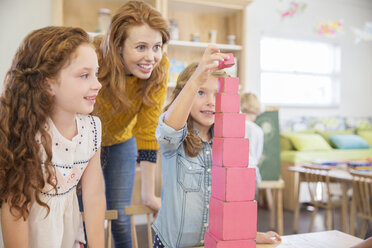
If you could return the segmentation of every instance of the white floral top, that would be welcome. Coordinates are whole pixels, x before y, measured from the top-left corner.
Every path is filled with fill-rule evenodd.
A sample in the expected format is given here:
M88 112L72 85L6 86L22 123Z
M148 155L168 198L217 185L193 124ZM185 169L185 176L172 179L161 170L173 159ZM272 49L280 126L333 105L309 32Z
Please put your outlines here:
M98 117L87 115L77 115L76 120L78 130L78 134L71 140L64 138L59 132L52 121L49 122L51 137L52 135L52 162L56 170L57 192L55 192L52 186L46 185L41 195L41 200L45 202L51 208L48 216L46 208L41 206L36 202L32 203L29 219L30 235L30 248L65 248L80 247L79 243L85 243L84 232L82 222L76 191L76 187L89 161L99 148L101 143L101 123Z

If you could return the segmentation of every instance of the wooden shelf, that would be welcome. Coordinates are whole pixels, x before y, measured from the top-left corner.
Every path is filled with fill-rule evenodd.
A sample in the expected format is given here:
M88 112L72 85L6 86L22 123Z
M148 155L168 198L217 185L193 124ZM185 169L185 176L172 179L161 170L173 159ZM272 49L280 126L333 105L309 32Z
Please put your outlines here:
M245 79L245 68L246 52L244 48L246 42L245 37L246 6L250 4L252 0L144 0L148 3L155 7L167 20L176 20L179 31L179 40L171 40L167 46L166 51L169 59L184 61L188 63L199 61L202 55L204 50L208 45L209 37L208 33L212 30L217 30L217 45L222 52L232 52L237 59L238 74L241 84L241 90L244 91ZM52 25L73 26L81 27L87 31L89 31L91 36L95 36L97 28L97 12L99 8L109 8L113 13L126 1L122 0L53 0L51 5L52 11ZM235 41L236 45L227 44L229 35L235 35ZM191 37L197 33L200 35L200 42L191 42ZM170 88L176 84L169 83ZM80 9L84 9L83 13Z
M169 45L170 46L178 47L197 48L203 49L207 47L209 43L203 42L198 42L184 41L174 40L170 40ZM222 44L216 44L221 50L226 51L240 51L242 50L242 46L238 45Z

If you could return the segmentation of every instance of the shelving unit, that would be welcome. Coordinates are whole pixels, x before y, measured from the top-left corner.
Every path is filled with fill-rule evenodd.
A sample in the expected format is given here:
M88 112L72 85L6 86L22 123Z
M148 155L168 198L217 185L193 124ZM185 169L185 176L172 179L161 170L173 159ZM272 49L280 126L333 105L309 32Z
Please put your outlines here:
M217 30L217 46L224 52L232 52L237 59L238 69L238 76L240 80L240 90L244 91L245 74L243 69L245 66L245 51L244 47L245 41L245 9L251 0L163 0L161 3L162 14L169 20L176 20L179 31L179 40L171 40L168 46L167 53L170 59L181 60L188 62L192 62L199 61L205 49L209 43L209 36L208 34L210 30ZM227 44L227 35L236 35L236 45ZM192 33L199 33L200 37L200 42L190 42Z
M245 73L245 60L246 56L244 47L245 41L245 25L246 7L252 0L145 0L150 4L160 11L164 17L170 20L176 20L179 31L179 40L171 40L166 49L169 59L176 60L182 60L190 63L200 59L204 50L209 43L208 31L213 30L217 30L217 46L224 52L232 52L237 59L238 67L238 74L241 84L240 91L244 91ZM125 0L53 0L52 9L52 20L54 25L77 26L81 27L90 32L95 32L97 25L97 12L99 8L108 8L113 12L126 2ZM200 33L200 42L190 42L192 33ZM227 35L236 35L235 45L227 44Z
M169 46L183 48L199 48L204 50L208 45L210 43L204 42L196 42L186 41L174 40L170 40L169 45ZM222 50L224 51L228 51L232 52L236 51L240 51L242 50L242 46L240 45L220 44L217 43L216 45Z

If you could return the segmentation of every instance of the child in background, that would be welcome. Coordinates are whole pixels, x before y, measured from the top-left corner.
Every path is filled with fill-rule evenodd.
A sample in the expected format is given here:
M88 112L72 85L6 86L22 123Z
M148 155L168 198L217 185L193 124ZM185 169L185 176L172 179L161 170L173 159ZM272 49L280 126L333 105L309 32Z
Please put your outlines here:
M0 183L1 223L5 247L57 248L64 247L79 247L85 243L82 218L79 209L76 187L81 182L85 210L84 215L88 240L95 247L104 247L104 224L105 206L104 184L100 161L101 124L99 118L87 115L92 112L97 94L101 87L97 79L98 62L94 47L90 44L88 34L80 28L56 27L45 27L32 32L23 40L13 60L12 65L6 76L2 95L0 99Z
M241 112L245 114L246 118L245 129L245 138L249 138L249 167L256 169L256 185L262 181L260 173L258 166L260 159L262 155L264 142L264 134L262 128L255 123L256 117L261 111L261 104L257 96L252 93L242 93L240 100L241 108ZM256 186L256 200L258 191Z
M162 154L163 187L162 192L162 205L153 226L155 234L153 247L181 247L200 246L204 244L204 233L208 229L209 207L209 201L211 194L212 145L215 103L215 97L218 91L218 77L225 76L224 71L218 71L218 62L228 58L226 54L221 53L217 46L211 44L206 49L199 64L195 63L189 65L179 76L176 87L173 93L171 102L166 108L166 112L161 115L156 133L157 139L161 146ZM281 238L274 232L267 233L258 233L256 239L258 243L262 242L273 243Z

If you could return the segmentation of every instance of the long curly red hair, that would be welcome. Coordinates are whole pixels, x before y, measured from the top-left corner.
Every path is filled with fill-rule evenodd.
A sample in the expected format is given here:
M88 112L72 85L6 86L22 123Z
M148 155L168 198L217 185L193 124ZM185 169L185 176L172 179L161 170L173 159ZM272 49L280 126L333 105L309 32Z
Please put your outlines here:
M79 28L59 27L46 27L34 31L27 35L18 49L13 59L11 67L6 74L3 91L0 100L0 204L6 202L10 207L11 213L16 217L26 219L29 214L30 204L34 200L39 204L47 208L49 214L49 208L47 204L40 200L40 193L46 184L51 184L56 191L56 183L51 182L56 170L52 164L52 157L51 138L48 132L48 119L53 108L54 102L46 83L46 79L58 78L60 70L68 65L78 46L89 42L89 36L85 31Z
M111 23L105 36L98 36L95 40L100 68L99 71L98 80L103 84L100 93L102 97L112 104L113 108L113 114L128 110L133 105L126 94L126 75L124 71L125 66L119 50L123 45L128 35L128 31L131 27L144 25L145 24L161 33L163 46L169 41L170 37L167 21L161 15L158 11L145 2L139 1L129 1L120 7L112 18ZM154 69L149 79L145 80L138 80L141 87L140 91L138 95L142 100L145 105L150 106L155 102L151 94L159 90L167 72L164 66L165 55ZM97 112L101 106L97 105Z

